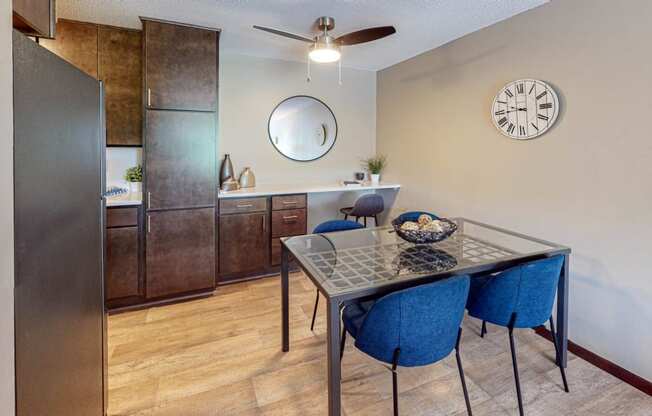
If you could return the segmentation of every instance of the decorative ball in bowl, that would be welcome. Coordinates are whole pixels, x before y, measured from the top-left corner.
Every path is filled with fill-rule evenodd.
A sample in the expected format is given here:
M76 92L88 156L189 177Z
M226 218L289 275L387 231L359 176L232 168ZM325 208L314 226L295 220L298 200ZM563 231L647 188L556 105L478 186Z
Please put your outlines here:
M417 244L429 244L442 241L451 236L457 229L457 224L450 220L444 218L440 218L432 214L425 212L410 212L401 215L393 220L392 224L397 234L406 241Z

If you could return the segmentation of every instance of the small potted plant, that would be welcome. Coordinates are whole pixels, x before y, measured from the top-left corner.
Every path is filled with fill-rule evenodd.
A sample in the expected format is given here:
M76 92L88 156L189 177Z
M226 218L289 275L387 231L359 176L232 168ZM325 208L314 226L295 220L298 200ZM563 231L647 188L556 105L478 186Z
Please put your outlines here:
M127 169L125 175L125 179L129 184L130 192L136 193L137 192L142 192L142 165L138 165Z
M370 175L371 183L376 186L380 181L380 177L381 173L387 165L387 159L384 155L379 155L364 160L363 162L364 166Z

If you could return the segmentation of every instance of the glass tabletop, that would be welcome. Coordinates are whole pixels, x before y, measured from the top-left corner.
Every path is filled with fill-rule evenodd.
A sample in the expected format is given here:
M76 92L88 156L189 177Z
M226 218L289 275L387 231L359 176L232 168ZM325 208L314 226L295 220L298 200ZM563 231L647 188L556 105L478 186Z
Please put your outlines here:
M335 296L368 288L381 286L426 276L446 275L479 269L483 266L534 256L569 252L568 248L563 246L463 218L456 218L458 230L450 237L438 243L417 245L404 240L395 233L392 227L363 228L357 230L291 237L283 239L283 243L306 271L329 295Z

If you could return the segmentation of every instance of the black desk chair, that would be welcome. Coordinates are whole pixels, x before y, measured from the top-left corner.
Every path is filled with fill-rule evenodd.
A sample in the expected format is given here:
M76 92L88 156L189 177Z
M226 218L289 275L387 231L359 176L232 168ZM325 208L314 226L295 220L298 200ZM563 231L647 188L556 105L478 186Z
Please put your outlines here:
M345 215L345 220L348 220L348 216L355 217L356 223L362 217L365 228L367 225L367 218L374 218L376 227L378 224L378 220L377 215L383 212L384 208L384 200L380 195L374 194L367 194L359 197L355 202L353 207L349 207L341 208L339 211Z

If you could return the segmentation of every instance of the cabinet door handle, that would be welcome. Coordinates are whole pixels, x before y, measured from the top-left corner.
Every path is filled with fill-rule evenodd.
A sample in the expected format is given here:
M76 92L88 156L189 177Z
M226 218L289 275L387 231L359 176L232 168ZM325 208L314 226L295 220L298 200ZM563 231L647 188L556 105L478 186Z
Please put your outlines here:
M264 215L262 215L262 232L263 234L266 233L266 216Z
M296 205L297 203L297 201L282 201L282 204L285 205Z
M148 192L147 195L147 208L150 208L151 206L151 192Z
M296 222L296 219L298 219L298 216L296 215L293 215L289 216L283 216L283 219L285 223L292 223Z
M151 105L151 88L148 88L147 91L147 106L150 107Z
M151 227L151 216L149 215L147 215L147 233L150 233Z
M253 204L239 204L238 203L237 208L249 208L253 207Z

